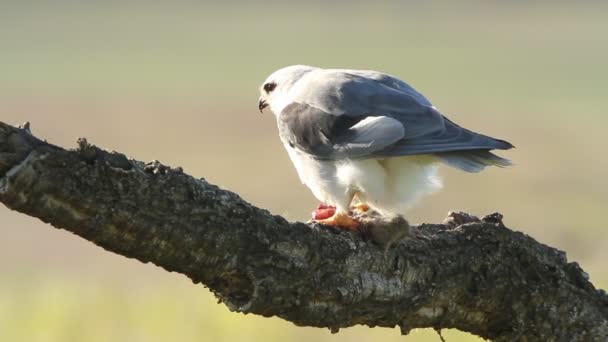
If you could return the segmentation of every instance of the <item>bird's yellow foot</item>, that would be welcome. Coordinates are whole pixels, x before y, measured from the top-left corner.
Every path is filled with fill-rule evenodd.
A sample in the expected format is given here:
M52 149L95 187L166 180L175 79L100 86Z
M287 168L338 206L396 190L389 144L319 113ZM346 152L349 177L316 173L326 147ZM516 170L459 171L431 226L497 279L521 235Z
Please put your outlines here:
M357 203L359 204L354 205L354 210L355 212L360 214L361 213L367 212L370 208L367 204L361 203Z
M334 215L328 218L324 219L315 219L314 221L321 224L349 230L357 230L360 224L345 213L335 213Z

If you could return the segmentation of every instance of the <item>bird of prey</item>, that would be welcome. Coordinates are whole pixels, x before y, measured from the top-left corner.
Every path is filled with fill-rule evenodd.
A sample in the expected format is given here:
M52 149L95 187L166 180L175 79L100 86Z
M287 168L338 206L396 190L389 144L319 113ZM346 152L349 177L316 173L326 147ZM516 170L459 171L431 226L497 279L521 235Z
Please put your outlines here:
M300 179L321 203L318 210L331 208L330 217L316 218L319 223L349 229L356 229L359 223L349 216L349 210L354 198L358 200L357 208L364 210L368 207L386 216L401 214L416 198L442 187L437 174L437 166L440 162L467 172L475 173L491 165L502 167L510 165L510 161L489 152L494 149L506 150L514 147L511 143L467 130L448 119L421 94L404 82L388 74L366 70L326 69L302 65L293 65L275 71L262 83L258 105L259 111L269 106L276 117L279 134Z

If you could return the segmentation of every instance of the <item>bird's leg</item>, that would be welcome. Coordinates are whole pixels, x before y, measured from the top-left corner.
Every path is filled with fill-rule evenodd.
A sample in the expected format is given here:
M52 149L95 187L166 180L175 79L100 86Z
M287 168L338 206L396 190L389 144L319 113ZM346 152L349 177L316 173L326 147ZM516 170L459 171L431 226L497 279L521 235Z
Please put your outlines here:
M354 211L358 214L361 214L368 211L370 208L368 205L362 202L360 197L357 192L357 194L355 196L357 197L358 203L357 203L352 207L354 207Z
M358 203L354 205L354 208L356 212L361 213L367 212L370 208L367 204L363 203Z

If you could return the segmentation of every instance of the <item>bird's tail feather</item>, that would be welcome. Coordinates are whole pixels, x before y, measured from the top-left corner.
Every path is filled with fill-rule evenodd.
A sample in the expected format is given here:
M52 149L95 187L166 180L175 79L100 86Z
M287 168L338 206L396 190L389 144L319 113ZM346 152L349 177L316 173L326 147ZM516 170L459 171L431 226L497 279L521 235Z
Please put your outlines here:
M477 150L469 150L455 151L435 153L436 156L443 162L451 166L470 173L476 173L482 171L487 166L491 166L506 167L512 165L511 161L494 154L488 150L482 149Z

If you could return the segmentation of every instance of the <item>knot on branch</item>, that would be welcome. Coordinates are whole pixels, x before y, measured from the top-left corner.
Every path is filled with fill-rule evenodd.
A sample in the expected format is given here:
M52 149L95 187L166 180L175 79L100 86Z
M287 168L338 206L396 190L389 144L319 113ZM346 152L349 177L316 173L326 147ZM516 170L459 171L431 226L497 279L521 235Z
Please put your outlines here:
M10 169L20 164L30 153L35 147L40 145L40 141L31 135L29 122L27 122L19 128L4 124L0 124L0 178L6 176Z

